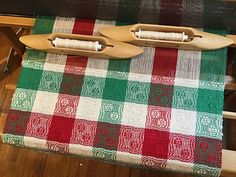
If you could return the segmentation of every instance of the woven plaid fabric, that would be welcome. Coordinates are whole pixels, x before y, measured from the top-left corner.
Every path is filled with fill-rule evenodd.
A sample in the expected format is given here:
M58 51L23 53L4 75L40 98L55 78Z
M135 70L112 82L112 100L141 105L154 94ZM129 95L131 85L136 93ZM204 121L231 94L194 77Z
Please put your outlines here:
M12 7L12 4L17 4L18 0L10 0L0 5L0 12L8 14L16 14L33 15L38 14L45 15L52 14L60 16L66 16L105 20L115 20L135 23L140 22L145 23L164 24L196 27L201 28L224 29L229 30L231 34L236 34L236 3L224 0L111 0L49 0L51 1L43 0L31 2L22 0L21 5L16 5Z
M222 113L225 70L227 49L206 52L196 51L188 51L173 49L144 47L144 54L132 59L122 60L105 60L74 56L61 55L32 51L28 51L24 62L5 127L3 141L10 144L64 153L141 166L212 176L219 176L221 167ZM125 25L119 22L55 17L39 17L32 33L47 33L56 32L97 35L99 27L110 25Z

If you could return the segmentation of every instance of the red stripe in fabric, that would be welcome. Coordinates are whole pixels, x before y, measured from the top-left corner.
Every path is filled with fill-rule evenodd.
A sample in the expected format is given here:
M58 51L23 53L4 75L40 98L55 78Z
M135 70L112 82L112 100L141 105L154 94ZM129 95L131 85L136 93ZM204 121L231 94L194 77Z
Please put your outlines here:
M167 160L168 156L169 137L169 132L162 131L149 129L145 129L143 146L142 153L143 156L149 156L160 159Z
M74 127L75 115L76 117L75 112L71 112L67 115L65 111L67 109L71 110L71 105L73 108L73 110L76 110L79 103L79 97L77 97L71 96L72 92L71 93L69 89L67 96L63 95L59 93L57 102L56 106L52 120L47 137L47 144L48 148L53 150L53 148L51 147L57 146L60 148L62 145L62 149L67 149L68 151L68 148L72 134L72 131ZM74 56L68 56L67 58L66 65L64 71L66 73L72 73L72 75L64 74L62 83L63 81L67 79L72 79L70 78L66 78L77 74L81 75L80 79L83 80L84 74L85 69L87 65L88 57ZM92 35L95 21L93 20L88 20L76 19L73 28L72 32L73 34L77 34ZM63 100L59 99L62 98L69 103L64 106L62 104ZM57 142L60 144L55 144L55 142ZM64 113L65 112L65 116L62 116ZM63 86L62 84L61 87ZM78 94L80 93L75 93Z
M175 76L178 53L178 49L160 48L156 48L155 51L153 66L152 75L152 79L150 89L150 95L149 99L148 114L146 120L145 127L144 140L142 152L142 164L145 165L150 162L154 162L156 167L162 168L167 165L168 154L168 150L170 138L170 133L169 128L171 117L171 109L172 101L174 86L174 80ZM157 123L158 119L162 120L162 124L161 122ZM158 126L161 125L161 127Z
M50 125L49 131L47 136L47 140L50 141L54 141L56 142L69 144L72 132L72 131L74 124L74 118L63 117L61 116L55 116L55 114L52 118L51 127Z
M94 24L95 24L95 20L81 19L76 19L74 25L72 33L74 34L78 34L91 35L93 34Z
M174 25L181 25L182 11L182 0L160 0L160 5L159 20L159 24Z
M152 82L155 83L164 83L169 85L173 85L176 71L176 67L178 55L178 51L177 49L161 48L156 48L155 51L154 61L153 65L152 78Z
M74 25L72 32L73 34L77 34L92 35L93 33L94 26L95 24L95 20L80 19L76 19ZM87 64L88 57L74 56L68 56L66 64L66 68L68 66L74 66L82 68L86 68Z

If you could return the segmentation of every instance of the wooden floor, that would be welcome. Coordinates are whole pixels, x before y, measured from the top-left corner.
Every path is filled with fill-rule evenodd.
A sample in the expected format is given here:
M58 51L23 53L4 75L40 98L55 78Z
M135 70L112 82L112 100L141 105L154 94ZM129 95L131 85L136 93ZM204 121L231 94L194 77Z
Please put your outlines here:
M186 177L190 175L187 175L170 173L147 169L143 169L126 166L118 165L92 160L70 156L44 152L27 149L23 148L19 148L4 144L0 143L0 177L153 177L172 177L170 176L179 177ZM0 113L7 113L9 109L12 95L14 93L11 91L6 91L3 86L7 83L16 83L17 81L20 70L20 60L16 58L14 61L14 65L10 68L10 74L4 74L2 71L3 65L0 65ZM225 122L227 126L226 131L226 145L228 149L236 150L236 140L235 136L236 132L235 130L236 124ZM0 59L7 55L7 52L9 48L0 37ZM236 105L234 105L236 96L236 93L235 96L231 96L226 106L230 109L235 109Z

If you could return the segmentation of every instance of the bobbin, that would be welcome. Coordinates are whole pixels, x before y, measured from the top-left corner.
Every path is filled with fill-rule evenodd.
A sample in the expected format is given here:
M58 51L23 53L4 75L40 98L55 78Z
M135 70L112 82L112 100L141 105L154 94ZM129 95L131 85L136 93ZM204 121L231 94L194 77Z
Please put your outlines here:
M181 27L161 25L141 24L135 24L133 25L124 26L104 27L99 29L99 31L102 35L112 39L124 42L128 42L137 45L154 47L158 47L173 48L189 50L213 50L225 47L233 44L233 40L229 38L218 35L205 32L189 27ZM155 32L174 33L179 33L187 35L189 39L183 38L187 39L182 41L174 40L170 40L143 38L139 38L137 34L139 30Z
M139 47L129 44L117 41L103 37L99 36L82 35L76 34L53 33L52 34L30 35L24 36L20 38L20 41L30 48L51 53L55 53L73 55L78 55L82 56L95 58L112 59L125 59L134 57L142 53L143 53L143 49ZM70 40L79 40L85 42L98 42L101 46L101 50L95 51L97 50L87 50L84 48L81 49L55 46L55 41L53 41L57 38L58 38Z
M98 42L100 41L87 41L81 40L67 39L56 37L52 42L52 44L56 47L68 48L81 49L94 51L98 51L102 50L102 45Z
M134 33L136 36L136 37L144 39L148 39L161 40L178 41L188 41L189 39L188 35L185 34L185 32L180 33L172 32L166 32L152 31L148 31L139 29L139 30L134 32Z

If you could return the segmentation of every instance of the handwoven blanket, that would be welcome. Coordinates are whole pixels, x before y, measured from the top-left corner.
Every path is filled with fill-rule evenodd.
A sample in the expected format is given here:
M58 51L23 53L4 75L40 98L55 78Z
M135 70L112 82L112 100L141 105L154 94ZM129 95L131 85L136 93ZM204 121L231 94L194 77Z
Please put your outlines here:
M27 52L23 65L16 90L14 94L3 136L3 142L15 145L59 152L100 159L107 161L136 165L142 167L149 167L210 176L219 176L221 167L222 113L225 70L227 55L227 49L206 52L196 51L188 51L173 49L144 47L144 54L134 58L125 60L106 60L74 56L69 56L38 52L31 50ZM98 29L103 26L112 25L125 25L125 24L113 21L87 20L71 18L54 17L38 17L33 33L45 33L58 32L80 34L98 35ZM222 34L222 31L214 31Z

